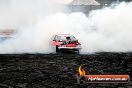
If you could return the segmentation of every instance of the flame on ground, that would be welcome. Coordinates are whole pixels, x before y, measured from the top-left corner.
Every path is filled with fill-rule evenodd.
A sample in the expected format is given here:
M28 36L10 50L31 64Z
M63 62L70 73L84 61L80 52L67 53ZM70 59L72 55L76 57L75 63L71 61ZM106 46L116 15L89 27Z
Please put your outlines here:
M83 70L82 66L79 66L79 75L82 76L86 75L86 73L84 69Z

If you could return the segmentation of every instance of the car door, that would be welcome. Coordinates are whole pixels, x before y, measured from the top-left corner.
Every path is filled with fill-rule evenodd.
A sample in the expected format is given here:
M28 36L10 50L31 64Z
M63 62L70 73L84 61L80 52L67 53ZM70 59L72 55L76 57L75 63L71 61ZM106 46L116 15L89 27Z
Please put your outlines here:
M56 46L57 42L57 35L54 35L51 39L51 44L52 46Z

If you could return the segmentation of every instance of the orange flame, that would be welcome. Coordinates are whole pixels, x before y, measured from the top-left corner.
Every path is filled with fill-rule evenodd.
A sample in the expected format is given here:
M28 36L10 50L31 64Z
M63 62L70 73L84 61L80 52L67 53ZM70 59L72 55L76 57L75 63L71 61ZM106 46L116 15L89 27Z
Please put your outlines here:
M82 66L79 66L79 72L80 76L82 76L86 75L86 73L84 69L82 69Z

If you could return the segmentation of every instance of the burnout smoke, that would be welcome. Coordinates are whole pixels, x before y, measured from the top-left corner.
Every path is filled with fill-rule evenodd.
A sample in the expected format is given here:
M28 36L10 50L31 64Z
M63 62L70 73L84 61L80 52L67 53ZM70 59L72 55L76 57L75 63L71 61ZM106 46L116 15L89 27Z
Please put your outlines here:
M82 49L81 53L98 52L125 52L132 51L132 34L131 36L132 28L132 24L131 26L132 18L132 3L126 3L124 2L120 4L113 7L105 8L104 8L100 10L91 11L88 17L82 13L81 12L75 13L65 13L66 8L63 5L68 2L65 0L18 0L8 0L11 1L7 3L7 2L0 6L0 28L12 28L16 29L16 32L13 38L0 42L0 53L49 53L53 52L51 48L49 46L49 41L52 35L55 34L61 34L59 33L67 34L69 33L74 35L78 38L82 45Z

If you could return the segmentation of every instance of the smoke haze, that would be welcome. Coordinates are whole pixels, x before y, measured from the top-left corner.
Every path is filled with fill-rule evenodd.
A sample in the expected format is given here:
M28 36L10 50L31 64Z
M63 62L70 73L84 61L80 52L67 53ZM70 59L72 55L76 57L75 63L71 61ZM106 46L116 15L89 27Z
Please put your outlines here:
M3 2L3 3L0 7L0 29L12 28L17 30L16 34L14 34L13 38L11 38L2 42L0 42L0 53L50 53L54 52L49 46L49 41L53 34L61 34L59 33L67 34L69 33L74 35L78 38L82 45L82 49L81 53L100 52L127 52L132 51L132 34L131 36L132 30L132 3L126 3L124 2L112 7L106 8L104 8L100 10L91 11L88 17L84 14L80 12L72 13L64 13L67 9L64 4L68 2L65 0L18 0L5 0L8 2Z

